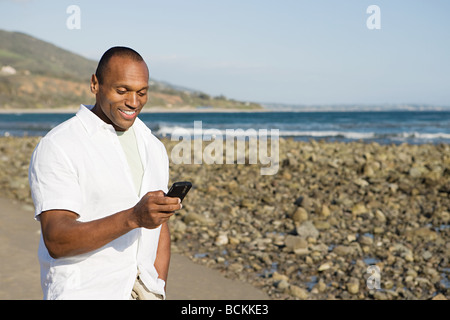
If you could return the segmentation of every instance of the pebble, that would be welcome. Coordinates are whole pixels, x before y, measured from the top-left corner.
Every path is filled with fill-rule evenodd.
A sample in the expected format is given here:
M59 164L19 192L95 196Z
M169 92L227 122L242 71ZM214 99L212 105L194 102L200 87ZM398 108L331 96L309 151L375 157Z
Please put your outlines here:
M214 244L217 246L223 246L227 244L228 244L229 240L228 236L226 232L221 232L216 238Z
M295 285L291 285L289 288L289 292L293 297L298 298L301 300L305 300L308 299L308 291Z
M295 211L292 216L293 221L301 223L308 220L308 214L306 210L302 207L297 207Z
M327 262L322 264L321 264L318 269L319 272L322 272L331 268L331 263Z
M319 232L311 221L304 221L300 226L296 228L296 231L299 236L305 238L309 238L309 237L313 238L317 238L319 236Z
M353 278L350 278L346 285L347 289L347 290L350 294L355 295L359 293L360 288L359 284L359 280L355 278L351 277Z

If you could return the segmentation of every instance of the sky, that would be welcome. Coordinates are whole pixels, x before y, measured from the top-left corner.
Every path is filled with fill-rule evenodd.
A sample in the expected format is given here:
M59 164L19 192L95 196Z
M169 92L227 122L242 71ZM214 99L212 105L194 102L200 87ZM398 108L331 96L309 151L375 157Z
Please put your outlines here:
M277 103L307 105L334 104L424 104L450 106L450 0L304 0L130 0L126 1L104 0L89 1L65 0L0 0L0 29L23 32L88 58L98 61L105 50L113 46L120 45L132 47L141 54L149 66L151 78L205 92L213 96L222 95L233 99L263 103ZM79 6L79 15L67 9L72 5ZM366 11L370 5L378 5L379 11Z

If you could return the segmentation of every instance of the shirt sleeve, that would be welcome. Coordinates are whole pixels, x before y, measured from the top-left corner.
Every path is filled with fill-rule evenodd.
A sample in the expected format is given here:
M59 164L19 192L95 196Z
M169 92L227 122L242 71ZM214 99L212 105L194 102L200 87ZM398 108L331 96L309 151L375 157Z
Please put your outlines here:
M161 145L162 160L164 164L164 172L165 174L164 179L164 183L163 192L166 193L168 192L169 174L169 161L167 151L164 145L161 142L160 147Z
M48 138L43 138L38 145L33 153L30 164L29 171L29 178L31 193L35 207L35 219L39 221L39 215L43 212L49 210L66 210L71 211L79 215L82 207L82 195L76 171L68 157L63 150Z

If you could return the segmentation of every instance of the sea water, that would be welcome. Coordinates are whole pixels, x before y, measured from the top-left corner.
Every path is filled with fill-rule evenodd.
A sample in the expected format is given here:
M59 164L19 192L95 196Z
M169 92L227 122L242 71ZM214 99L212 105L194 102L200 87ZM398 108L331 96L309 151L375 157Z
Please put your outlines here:
M217 129L225 135L227 129L242 129L245 135L246 130L277 129L280 137L291 137L297 140L323 139L329 141L353 141L376 142L383 144L393 144L408 143L412 144L437 143L450 143L450 111L416 111L352 112L259 112L192 112L142 113L138 116L152 131L157 137L169 137L177 129L182 128L194 134L194 121L201 121L203 129ZM42 136L56 126L74 115L65 113L12 113L10 114L0 114L0 136Z

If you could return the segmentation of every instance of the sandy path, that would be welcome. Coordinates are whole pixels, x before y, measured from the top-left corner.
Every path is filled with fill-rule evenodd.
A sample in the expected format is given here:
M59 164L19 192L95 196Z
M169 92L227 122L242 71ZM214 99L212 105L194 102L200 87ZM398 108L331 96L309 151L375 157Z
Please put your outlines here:
M0 299L4 300L35 299L42 299L39 276L39 264L37 258L40 224L33 219L33 208L10 199L0 198ZM167 298L174 300L223 300L227 299L240 300L259 300L268 299L266 294L248 284L225 278L217 271L194 263L187 258L179 254L172 254L167 290Z

